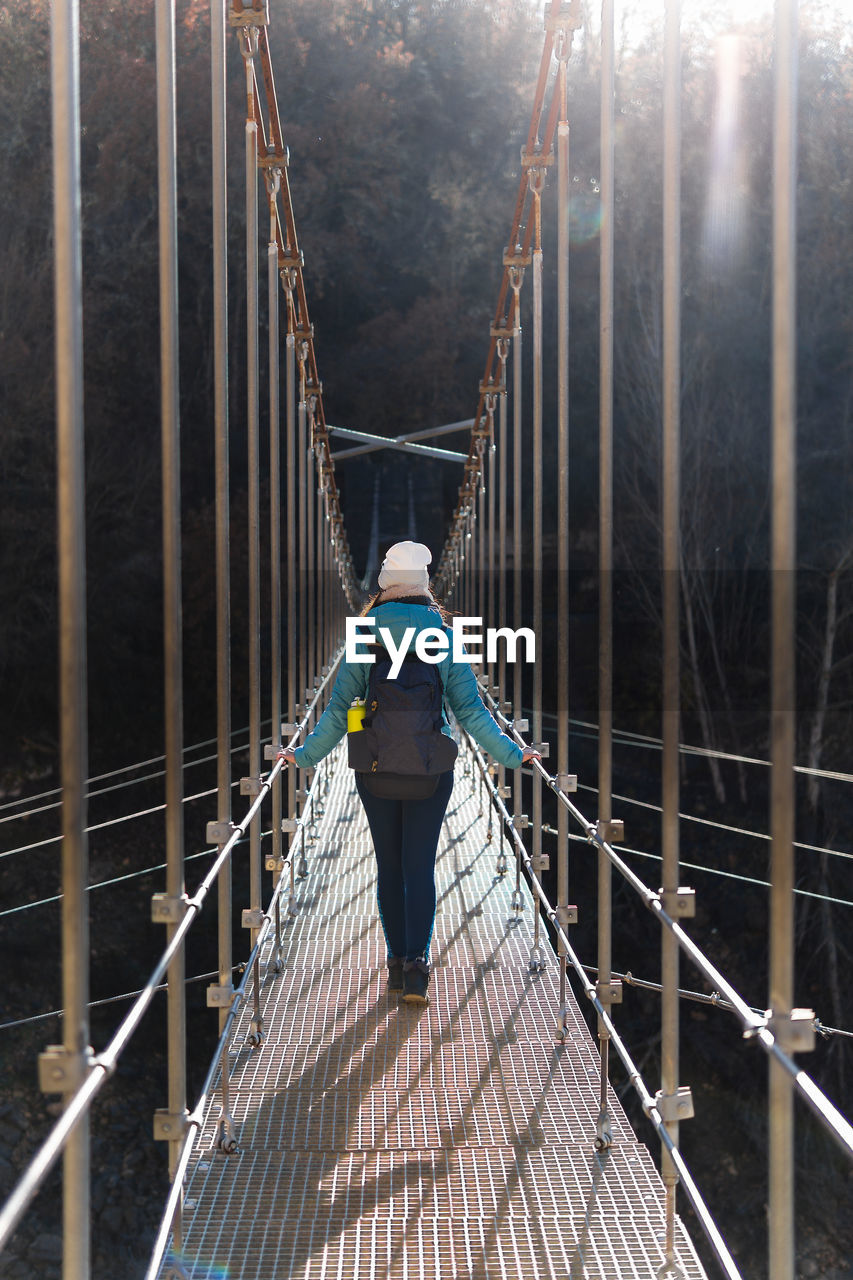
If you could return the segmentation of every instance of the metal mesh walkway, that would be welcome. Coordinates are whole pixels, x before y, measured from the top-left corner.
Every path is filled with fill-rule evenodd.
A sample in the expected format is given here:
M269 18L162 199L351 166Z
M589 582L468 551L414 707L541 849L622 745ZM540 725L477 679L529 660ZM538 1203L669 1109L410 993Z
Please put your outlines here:
M621 1280L655 1276L663 1260L663 1188L646 1148L637 1142L615 1097L611 1098L614 1145L605 1155L593 1150L599 1072L597 1051L573 1003L569 1042L557 1047L552 1037L558 1000L556 965L535 977L526 971L532 940L532 900L516 922L510 904L515 877L495 877L496 856L469 779L458 775L439 851L431 1004L420 1011L385 992L384 943L375 905L374 862L366 824L346 767L334 773L295 914L287 927L285 971L267 976L264 988L265 1043L259 1050L243 1045L251 1011L247 1009L230 1059L232 1106L240 1150L230 1157L215 1151L219 1105L212 1103L190 1168L185 1205L185 1241L180 1260L188 1276L271 1280L324 1277L562 1277ZM685 1277L695 1280L705 1275L679 1222L677 1255Z

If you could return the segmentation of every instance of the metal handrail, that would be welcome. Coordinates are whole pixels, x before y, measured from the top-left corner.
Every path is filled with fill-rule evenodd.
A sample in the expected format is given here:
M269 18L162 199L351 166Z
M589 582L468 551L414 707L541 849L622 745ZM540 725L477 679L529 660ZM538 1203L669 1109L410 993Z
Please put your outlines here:
M217 1072L222 1064L227 1069L227 1051L236 1019L246 997L249 977L265 943L273 922L272 912L280 898L286 878L280 874L277 880L253 949L246 963L243 977L235 992L227 1017L194 1109L187 1121L187 1131L161 1221L144 1280L155 1280L164 1256L177 1211L180 1206L183 1180L195 1142L200 1132L203 1121L203 1114ZM306 804L313 798L323 776L322 770L318 770L309 789ZM292 866L298 843L294 840L283 862L282 870ZM304 821L298 820L301 846L304 846ZM282 761L275 768L281 769Z
M853 1160L853 1127L810 1078L780 1046L769 1026L769 1015L757 1015L738 992L662 905L660 894L650 889L618 855L610 844L601 837L595 824L590 823L539 761L534 759L531 764L541 773L543 780L582 828L588 842L605 853L611 863L638 894L646 906L676 938L682 950L711 984L726 998L743 1026L745 1039L755 1039L789 1074L802 1098L846 1154ZM521 735L497 707L493 713L510 731L515 741L523 746Z
M204 901L237 844L245 835L283 766L283 761L277 761L240 823L236 825L229 839L222 847L193 897L184 896L184 915L142 991L104 1051L89 1060L87 1079L69 1099L67 1106L25 1171L0 1213L0 1252L4 1248L26 1210L107 1078L113 1074L119 1058L133 1035L157 992L162 978L201 911ZM343 656L342 648L335 656L290 740L295 742L309 721Z
M600 1000L564 930L557 920L557 908L551 904L513 820L489 775L484 755L465 733L469 746L477 763L493 804L500 814L509 830L518 857L523 864L545 915L554 928L566 956L577 973L584 992L601 1020L626 1070L629 1081L640 1098L644 1112L652 1122L663 1144L669 1152L684 1184L685 1190L714 1252L726 1274L732 1280L743 1279L678 1149L668 1132L656 1101L645 1086L642 1077L606 1008Z

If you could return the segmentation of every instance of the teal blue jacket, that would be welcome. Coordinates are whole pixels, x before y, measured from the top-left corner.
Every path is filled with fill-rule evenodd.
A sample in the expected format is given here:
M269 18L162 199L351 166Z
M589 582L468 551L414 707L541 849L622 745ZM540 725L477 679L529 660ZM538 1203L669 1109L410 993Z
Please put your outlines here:
M502 732L481 699L478 684L470 664L451 660L451 628L444 626L448 639L448 652L437 665L446 701L458 721L478 744L501 764L511 768L518 768L522 761L522 749L508 736ZM370 664L344 662L337 677L328 705L305 743L295 750L295 763L301 767L313 767L332 750L347 732L347 712L353 700L366 697ZM399 647L407 627L414 627L416 634L425 629L442 626L436 610L432 606L392 600L373 609L370 616L376 618L376 634L380 626L386 627ZM452 737L450 727L443 713L442 733ZM413 649L415 640L413 635L410 644Z

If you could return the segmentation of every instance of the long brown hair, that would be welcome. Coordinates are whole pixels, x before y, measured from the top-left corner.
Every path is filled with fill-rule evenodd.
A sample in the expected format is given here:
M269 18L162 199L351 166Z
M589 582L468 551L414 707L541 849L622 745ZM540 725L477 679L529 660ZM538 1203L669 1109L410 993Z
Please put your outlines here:
M403 603L424 603L433 607L439 612L443 625L449 625L454 613L446 608L436 597L429 587L424 593L415 591L409 596L395 596L390 599ZM365 617L377 606L386 602L383 598L385 592L380 588L367 602L361 612L360 616Z

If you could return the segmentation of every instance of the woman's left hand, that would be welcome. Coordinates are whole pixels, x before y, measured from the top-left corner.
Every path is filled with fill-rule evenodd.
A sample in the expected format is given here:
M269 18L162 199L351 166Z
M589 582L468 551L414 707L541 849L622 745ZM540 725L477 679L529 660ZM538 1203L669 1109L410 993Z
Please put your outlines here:
M541 760L541 754L535 747L527 745L523 749L522 764L528 763L531 760Z

